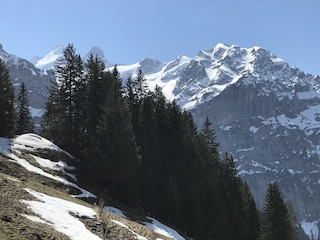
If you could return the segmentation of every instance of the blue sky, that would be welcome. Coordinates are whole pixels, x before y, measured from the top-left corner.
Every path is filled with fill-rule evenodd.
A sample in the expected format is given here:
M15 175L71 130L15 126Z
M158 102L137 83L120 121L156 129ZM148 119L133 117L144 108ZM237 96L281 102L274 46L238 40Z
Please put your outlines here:
M54 47L61 44L65 46L69 43L73 43L78 52L83 56L94 46L102 48L107 59L111 62L121 64L131 64L139 61L147 57L157 59L161 61L170 61L182 54L193 58L199 51L214 47L218 43L232 44L248 48L254 46L259 46L267 49L290 64L299 68L307 73L320 74L320 0L314 0L111 0L0 0L0 42L6 51L27 59L36 56L43 56Z

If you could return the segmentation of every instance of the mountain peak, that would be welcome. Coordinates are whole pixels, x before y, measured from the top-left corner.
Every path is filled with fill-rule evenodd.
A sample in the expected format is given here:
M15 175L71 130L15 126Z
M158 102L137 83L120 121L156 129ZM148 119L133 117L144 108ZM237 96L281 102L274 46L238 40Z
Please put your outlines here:
M91 54L92 56L101 58L104 62L106 66L107 66L111 65L105 57L103 50L99 47L95 46L93 47L92 47L88 53L84 56L83 61L87 61L87 58L88 60Z
M55 68L54 67L56 60L62 56L64 49L65 48L61 45L58 45L55 47L48 53L43 57L42 58L36 57L32 58L37 61L34 62L35 67L45 71Z
M95 46L91 48L89 52L85 55L84 59L86 59L92 54L93 56L97 56L103 59L105 58L103 51L100 47Z

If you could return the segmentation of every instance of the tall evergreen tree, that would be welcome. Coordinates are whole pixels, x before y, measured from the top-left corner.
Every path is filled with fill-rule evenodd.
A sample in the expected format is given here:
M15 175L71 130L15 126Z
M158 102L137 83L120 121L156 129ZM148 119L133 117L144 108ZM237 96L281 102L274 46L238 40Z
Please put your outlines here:
M218 150L219 144L216 139L216 134L213 129L210 128L212 124L208 117L207 117L203 125L201 132L204 138L205 143L207 152L206 160L207 158L206 167L211 171L217 171L219 159L220 159Z
M45 106L44 113L42 117L41 128L42 126L41 134L45 137L57 143L62 143L64 137L64 133L60 130L63 129L63 110L60 104L60 96L59 89L58 85L56 81L52 81L51 83L51 87L49 89L49 95Z
M259 214L254 199L247 183L243 181L242 188L242 199L244 204L243 211L244 215L243 222L243 233L244 239L251 240L255 240L258 238L259 232L260 223Z
M271 182L268 186L267 191L265 197L264 207L262 213L261 227L260 231L259 240L288 240L297 239L297 235L296 228L292 222L292 216L291 216L287 206L284 202L283 198L278 185L276 182Z
M3 60L0 57L0 136L5 137L10 137L13 135L14 131L15 114L14 107L14 89L12 83L10 79L8 70Z
M101 160L98 166L100 169L97 174L99 178L98 180L108 192L110 195L131 206L137 204L139 196L138 175L139 158L138 149L132 128L130 112L122 95L123 94L121 80L118 71L115 67L108 80L108 90L106 96L105 102L102 107L102 115L97 127L97 133L101 154Z
M139 69L137 73L137 76L135 81L134 82L134 87L133 85L134 93L135 97L139 100L142 100L147 96L148 92L149 92L147 83L143 73L141 69Z
M102 59L96 56L90 55L87 61L86 66L86 79L88 91L88 98L87 100L88 104L87 110L88 114L88 132L91 136L96 134L96 129L97 125L102 113L101 109L101 105L104 103L107 89L106 90L107 85L106 80L107 82L107 76L108 72L105 72L105 65Z
M60 123L60 129L58 129L58 139L52 139L58 144L75 155L79 155L83 149L83 142L86 130L86 105L87 101L86 88L86 84L84 76L84 67L80 55L76 54L75 49L71 43L64 50L62 58L58 60L56 67L56 77L59 88L59 98L52 97L51 100L58 100L58 107L54 109L59 109L56 114L55 119L58 119ZM52 122L46 127L56 129ZM50 109L46 109L47 112Z
M29 100L27 90L26 90L24 82L22 82L21 85L17 100L17 107L16 113L17 111L16 132L18 134L23 134L29 132L33 132L34 128L34 124L31 115L29 108Z

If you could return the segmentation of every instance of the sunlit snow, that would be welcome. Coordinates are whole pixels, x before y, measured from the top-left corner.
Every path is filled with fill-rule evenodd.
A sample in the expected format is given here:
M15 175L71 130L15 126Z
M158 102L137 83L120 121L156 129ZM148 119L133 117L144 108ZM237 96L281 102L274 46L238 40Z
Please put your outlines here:
M143 222L143 224L147 226L150 229L164 236L172 238L176 240L183 240L186 239L181 236L181 235L171 228L163 224L157 220L153 218L149 217L147 218L152 221L150 222L152 223L147 222Z
M25 204L36 214L41 217L32 216L30 215L24 216L31 220L37 222L41 222L51 226L57 231L67 235L70 239L75 240L102 240L100 238L88 230L82 222L77 218L71 215L72 213L79 217L84 216L90 218L95 218L96 214L94 210L85 206L51 196L26 188L25 190L40 201L36 201L22 200L20 201Z

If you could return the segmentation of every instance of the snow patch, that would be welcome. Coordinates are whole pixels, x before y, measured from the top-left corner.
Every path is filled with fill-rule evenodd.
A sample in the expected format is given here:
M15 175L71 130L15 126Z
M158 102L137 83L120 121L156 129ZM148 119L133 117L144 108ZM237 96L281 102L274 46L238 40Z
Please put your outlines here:
M111 219L111 221L124 228L125 228L136 236L136 239L141 240L148 240L148 239L138 234L132 230L127 226L123 223L119 221Z
M258 132L259 128L252 126L249 128L249 131L253 133L254 134Z
M107 212L111 213L124 218L128 218L124 213L124 212L114 207L110 206L105 206L103 209Z
M19 136L14 139L13 144L13 148L16 149L21 149L30 151L38 149L48 149L56 151L62 152L72 158L73 158L73 156L56 145L50 141L38 135L30 133L26 134L24 134Z
M153 218L149 217L147 217L148 219L152 221L152 223L147 222L143 222L144 226L145 225L151 230L155 231L155 232L164 236L172 238L176 240L182 240L186 239L181 236L181 235L171 228L163 224L157 220Z
M84 216L90 218L95 218L96 212L92 209L88 207L82 205L58 198L54 197L26 188L25 190L40 201L36 201L22 200L20 201L25 204L36 214L40 216L40 217L28 215L23 215L32 221L44 223L53 227L57 231L67 235L70 239L75 240L100 240L102 239L90 232L80 220L70 214L71 212L79 217Z
M41 117L43 114L43 109L39 109L31 107L29 107L29 112L30 110L31 115L33 118L36 117Z
M310 240L314 240L318 239L319 234L318 221L308 222L304 220L301 222L301 226L305 233L310 239Z
M249 148L245 148L239 149L237 150L237 154L239 152L243 152L250 151L254 150L254 146L253 146Z
M42 167L51 169L57 171L71 170L75 170L75 168L74 166L70 166L65 162L61 161L57 162L52 161L48 159L43 158L33 155L32 155L40 166Z
M42 170L42 169L32 165L27 160L20 158L14 154L13 153L7 154L7 156L14 160L20 165L22 166L29 171L32 172L39 174L46 177L62 183L69 186L73 187L77 189L82 193L78 195L74 195L74 197L83 198L96 198L96 196L95 195L80 187L74 183L67 180L59 176L56 176L46 172Z

